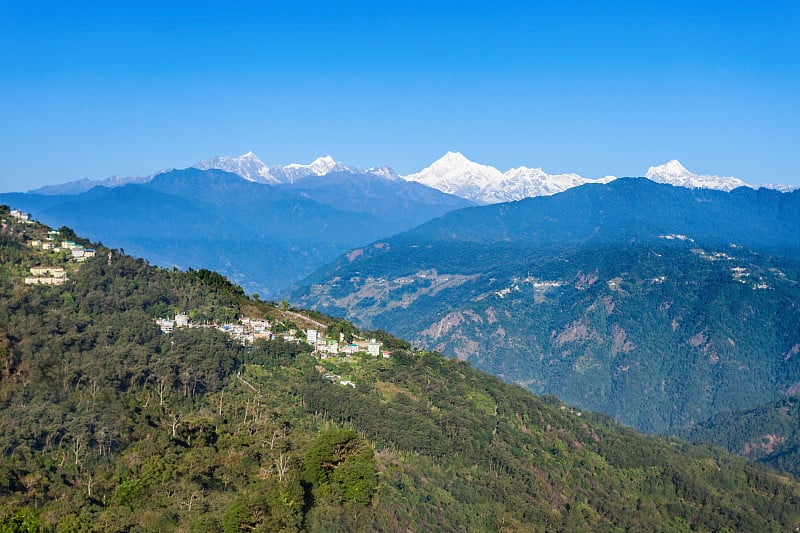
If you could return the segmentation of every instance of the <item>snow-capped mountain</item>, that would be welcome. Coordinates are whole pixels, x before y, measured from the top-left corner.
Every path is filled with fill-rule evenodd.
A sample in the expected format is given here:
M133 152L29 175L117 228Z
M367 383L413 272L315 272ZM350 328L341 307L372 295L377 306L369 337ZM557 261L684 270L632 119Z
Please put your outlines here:
M570 188L590 183L607 183L617 178L611 176L595 179L586 178L574 173L548 174L541 169L522 166L502 172L494 167L473 162L460 153L450 151L422 171L402 177L391 168L385 165L364 169L338 162L330 156L320 157L308 164L294 163L269 167L252 151L237 157L221 156L199 162L192 167L202 170L218 169L234 173L249 181L272 185L293 183L304 178L339 173L376 176L387 180L416 182L478 204L490 204L520 200L524 198L557 194ZM737 178L695 174L688 170L676 159L664 164L650 167L644 176L655 182L690 188L704 188L730 191L739 187L755 187ZM82 193L96 186L116 187L132 183L147 183L160 172L147 176L112 177L101 180L85 179L58 185L46 186L31 192L46 195ZM787 192L796 188L782 185L761 185L765 187Z
M375 167L366 171L358 167L346 165L336 161L330 156L320 157L308 164L302 164L294 163L269 167L251 151L241 156L236 157L222 156L200 162L192 166L201 170L220 169L237 174L250 181L269 184L293 183L303 178L313 176L323 176L333 172L343 172L357 174L366 173L384 177L388 179L397 179L397 174L387 166Z
M419 182L442 191L482 204L488 204L519 200L527 197L551 195L579 185L600 182L605 183L616 178L610 176L597 180L588 179L575 174L565 174L549 175L540 168L517 167L503 173L494 167L480 164L471 161L458 152L447 152L444 156L428 167L417 173L405 176L406 180Z
M500 181L503 175L500 171L493 167L472 162L460 153L448 151L445 155L426 168L417 173L405 176L406 181L415 181L447 193L480 203L492 203L484 199L484 190L492 184Z
M310 176L323 176L333 172L340 172L361 173L363 171L357 167L348 166L336 161L330 156L324 156L316 159L309 164L300 164L294 163L286 165L277 165L271 168L271 174L277 178L282 183L292 183L299 179Z
M723 177L711 175L698 175L693 173L688 170L677 160L674 159L662 165L650 167L645 175L649 179L655 182L690 188L703 188L730 191L736 188L743 187L753 187L738 178L732 177Z
M380 165L375 167L372 167L365 172L365 173L385 178L392 181L403 180L402 176L401 176L393 169L387 165Z
M245 154L237 157L223 156L217 157L199 162L193 166L201 170L218 169L234 173L249 181L261 183L274 184L282 182L272 175L269 167L255 155L251 150Z

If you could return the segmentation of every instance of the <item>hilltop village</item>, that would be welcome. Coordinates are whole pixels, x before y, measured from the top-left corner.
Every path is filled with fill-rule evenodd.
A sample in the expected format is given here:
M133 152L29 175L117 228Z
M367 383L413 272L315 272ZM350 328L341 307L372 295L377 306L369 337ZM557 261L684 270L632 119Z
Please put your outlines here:
M48 230L45 236L34 230L35 238L26 241L28 245L35 249L51 252L49 264L31 267L28 275L23 278L24 283L28 285L61 285L69 281L67 270L64 265L72 263L80 263L96 255L96 250L82 245L62 237L61 232L57 230ZM12 223L27 237L29 227L36 224L28 214L15 209L8 212L10 219L4 219L0 224L0 229L5 232L12 231Z
M271 340L280 339L287 342L306 342L314 348L313 354L322 359L326 359L331 356L350 357L360 352L375 357L390 357L392 353L382 350L382 343L373 338L368 340L354 335L351 341L346 341L344 333L339 333L338 338L331 338L322 331L315 329L299 330L292 328L280 332L269 320L243 317L235 323L211 324L196 324L191 321L188 314L176 314L173 319L165 318L159 318L155 320L162 333L167 334L171 333L177 328L205 328L216 329L226 334L243 345L251 344L258 339Z

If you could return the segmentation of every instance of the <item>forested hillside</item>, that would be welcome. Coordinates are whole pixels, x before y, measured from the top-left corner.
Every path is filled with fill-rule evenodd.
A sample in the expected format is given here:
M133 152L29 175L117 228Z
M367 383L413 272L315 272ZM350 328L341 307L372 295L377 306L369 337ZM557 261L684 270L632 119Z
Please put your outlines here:
M411 231L353 251L307 280L310 285L293 292L293 302L348 319L363 327L382 328L410 340L415 345L440 351L539 394L552 394L581 407L606 413L643 431L675 433L720 412L747 409L800 390L800 294L797 232L799 195L762 190L711 191L682 189L640 180L618 180L607 185L586 185L555 196L453 212Z
M14 220L0 207L0 329L0 521L3 531L464 531L591 531L606 530L785 531L800 526L800 484L716 449L637 434L604 417L574 410L552 397L541 398L438 354L415 350L403 341L375 331L392 357L315 358L305 342L261 341L245 346L216 329L185 328L162 334L153 319L184 311L197 323L226 321L242 315L264 318L288 330L321 321L350 335L351 325L246 298L240 288L215 273L163 270L123 254L97 247L97 254L80 263L61 252L33 248L30 241L46 239L47 228ZM36 265L64 269L69 280L59 285L27 285L22 280ZM348 377L353 387L329 381L330 373Z
M800 480L800 397L792 396L745 411L721 413L687 430L684 434L690 440L717 444L731 451L791 474Z

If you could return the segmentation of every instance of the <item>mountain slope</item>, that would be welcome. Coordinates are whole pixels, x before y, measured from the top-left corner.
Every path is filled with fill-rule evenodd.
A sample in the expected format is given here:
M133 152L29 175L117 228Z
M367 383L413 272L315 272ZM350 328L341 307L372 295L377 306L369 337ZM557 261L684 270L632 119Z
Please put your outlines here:
M4 194L0 198L48 223L66 223L92 238L139 254L161 265L212 269L221 271L246 287L249 292L274 295L347 250L384 236L400 232L456 208L466 206L468 202L422 186L374 174L334 173L322 178L308 177L293 185L271 186L246 180L235 174L222 171L189 169L160 173L145 185L129 185L111 189L99 187L78 195Z
M788 473L800 479L800 399L795 395L780 400L742 411L721 413L690 428L682 434L691 441L711 443L724 447L730 451ZM797 356L796 350L793 350L789 357Z
M572 411L552 398L541 399L437 354L410 350L405 342L377 333L394 352L390 359L317 360L306 345L275 340L258 342L247 349L216 329L194 327L162 334L152 319L187 310L194 321L224 321L242 315L265 318L283 330L322 321L333 331L353 329L322 316L285 311L245 298L240 289L214 273L165 271L116 252L108 265L104 250L81 265L27 243L46 238L46 228L12 221L0 231L0 397L4 411L0 421L0 518L5 526L67 530L142 531L385 531L408 530L479 531L504 529L561 531L618 530L718 530L783 531L800 525L800 485L715 449L635 434L600 416ZM57 286L23 286L24 268L58 262L60 257L72 282ZM351 375L356 387L334 384L324 376L332 372Z
M647 431L672 432L701 421L722 410L742 409L778 398L797 386L798 360L785 357L800 340L800 289L797 284L800 243L800 195L742 189L729 193L671 187L644 180L621 179L606 185L587 185L550 197L456 211L408 232L349 253L307 280L309 286L292 294L294 302L353 320L365 327L382 327L422 345L468 361L477 367L540 393L551 393L577 405L610 414L621 421Z

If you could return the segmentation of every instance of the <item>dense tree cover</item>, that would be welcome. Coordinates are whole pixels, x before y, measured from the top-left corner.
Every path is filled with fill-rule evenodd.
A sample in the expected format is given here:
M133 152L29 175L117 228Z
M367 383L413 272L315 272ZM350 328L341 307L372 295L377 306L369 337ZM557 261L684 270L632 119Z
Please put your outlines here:
M316 361L307 345L268 340L244 348L216 330L194 328L161 335L152 318L185 309L217 321L247 309L281 317L280 311L187 273L154 268L116 252L110 265L100 255L70 270L70 283L60 286L24 286L17 274L4 277L0 288L0 450L0 531L86 532L91 531L343 531L410 530L471 531L724 530L783 531L800 525L800 485L717 449L636 434L603 417L575 411L554 398L539 398L439 354L413 350L396 340L393 358ZM17 231L0 242L0 255L27 267L42 261L44 252L25 247ZM325 370L352 374L356 387L343 386L325 379Z
M351 263L345 261L320 284L296 295L301 303L354 320L362 327L379 327L412 340L414 344L467 360L478 368L524 386L536 394L553 394L584 408L601 411L639 429L654 432L676 432L719 412L748 408L775 399L798 384L800 357L787 357L800 343L800 286L796 283L800 266L796 261L761 255L739 248L704 248L690 241L658 239L652 242L616 244L594 243L536 247L517 243L437 242L435 246L393 243Z
M692 441L712 443L749 458L791 474L800 480L800 397L792 396L764 405L743 411L721 413L685 431L683 435Z

